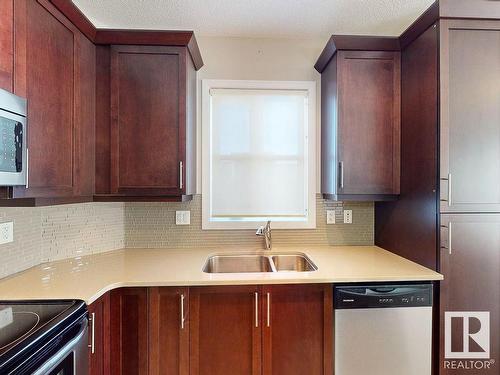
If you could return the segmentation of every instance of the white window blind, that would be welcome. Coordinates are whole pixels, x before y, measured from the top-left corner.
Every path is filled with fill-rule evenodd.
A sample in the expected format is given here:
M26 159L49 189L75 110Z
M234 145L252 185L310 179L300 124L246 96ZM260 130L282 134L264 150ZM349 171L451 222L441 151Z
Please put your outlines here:
M310 170L310 159L316 157L310 153L309 136L310 118L309 91L305 89L212 88L208 90L209 96L209 130L203 133L208 135L208 170L204 172L204 184L208 184L208 198L205 214L207 223L220 223L216 227L232 228L235 223L250 223L248 227L255 228L257 222L268 220L276 222L301 223L310 223L310 192L309 179L314 177Z

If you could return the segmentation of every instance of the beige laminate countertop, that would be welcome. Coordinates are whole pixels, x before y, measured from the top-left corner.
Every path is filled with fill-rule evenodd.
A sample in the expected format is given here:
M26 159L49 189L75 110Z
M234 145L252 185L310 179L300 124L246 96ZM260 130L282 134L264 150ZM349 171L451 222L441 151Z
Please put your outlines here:
M299 246L291 247L273 248L272 253L292 252L305 252L318 268L317 272L307 272L207 274L201 271L209 255L235 251L228 249L221 251L204 249L123 249L100 254L74 258L42 264L7 278L0 280L0 300L41 299L81 299L90 304L106 292L119 287L146 286L183 286L263 284L309 283L371 282L388 281L423 281L443 279L442 275L408 260L375 246ZM246 248L245 252L252 251Z

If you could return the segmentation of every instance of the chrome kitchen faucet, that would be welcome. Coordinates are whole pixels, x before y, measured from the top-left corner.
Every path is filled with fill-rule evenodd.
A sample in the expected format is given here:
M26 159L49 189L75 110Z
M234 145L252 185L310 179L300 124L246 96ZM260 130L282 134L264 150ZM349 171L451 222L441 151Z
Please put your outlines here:
M265 240L265 249L267 250L271 250L272 248L271 226L271 221L267 221L266 225L264 226L259 227L256 232L257 237L258 236L263 236Z

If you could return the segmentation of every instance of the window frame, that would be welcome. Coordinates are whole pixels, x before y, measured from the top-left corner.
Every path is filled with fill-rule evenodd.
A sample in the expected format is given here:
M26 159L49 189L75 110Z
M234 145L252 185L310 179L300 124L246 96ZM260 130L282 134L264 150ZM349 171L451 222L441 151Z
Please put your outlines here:
M316 81L269 81L247 80L225 80L203 79L201 83L201 113L202 175L202 230L230 230L255 229L265 223L264 221L237 219L225 221L221 220L215 221L210 220L211 191L210 170L211 111L210 98L210 89L217 89L293 90L307 91L308 105L307 144L307 196L308 208L307 219L302 221L285 221L271 218L273 229L316 229L316 193L317 171L317 144L316 137L318 124L316 117L317 108L316 101L317 86Z

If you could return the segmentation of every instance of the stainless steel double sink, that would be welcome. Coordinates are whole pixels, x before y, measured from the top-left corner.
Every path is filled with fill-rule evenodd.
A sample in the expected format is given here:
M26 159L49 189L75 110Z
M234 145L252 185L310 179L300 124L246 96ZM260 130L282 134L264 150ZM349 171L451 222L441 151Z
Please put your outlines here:
M317 270L316 265L310 260L306 254L302 253L269 253L264 254L258 253L246 253L234 254L218 254L210 256L207 260L203 268L203 272L208 273L256 273L279 272L311 272Z

